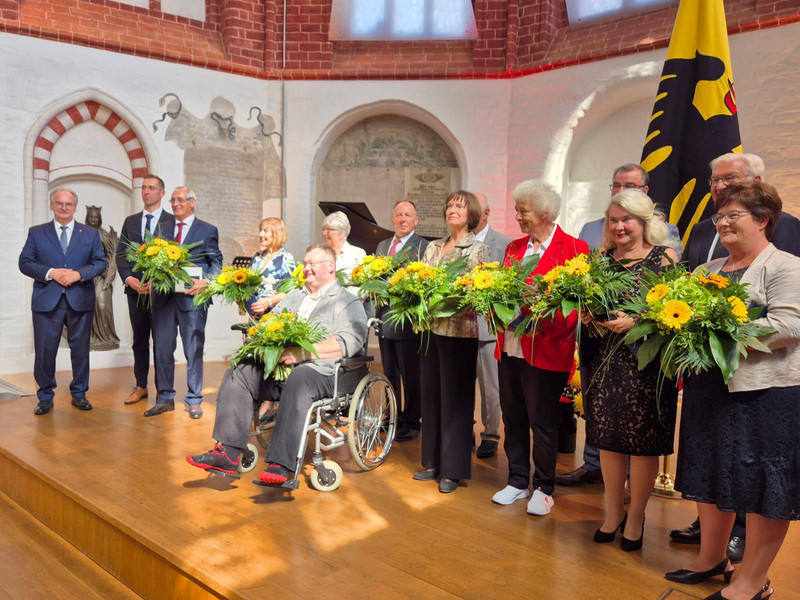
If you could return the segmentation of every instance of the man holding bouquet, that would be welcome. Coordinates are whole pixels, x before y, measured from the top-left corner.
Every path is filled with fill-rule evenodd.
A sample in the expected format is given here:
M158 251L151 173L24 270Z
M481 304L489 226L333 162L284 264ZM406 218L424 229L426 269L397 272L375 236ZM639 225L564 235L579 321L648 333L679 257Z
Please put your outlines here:
M294 468L301 436L305 435L305 417L312 402L333 394L333 364L336 358L363 355L368 330L366 315L362 304L357 297L340 286L336 279L336 258L332 249L323 245L314 245L307 250L304 260L305 287L291 291L273 310L277 313L287 311L321 326L327 332L325 340L313 344L317 357L301 347L289 346L283 349L278 363L294 367L285 382L277 382L272 376L265 378L263 364L240 363L226 371L217 398L217 411L213 436L218 444L209 452L185 457L188 463L205 470L235 474L241 461L241 454L246 446L254 408L266 399L281 400L273 432L266 454L267 467L258 478L269 485L285 483Z

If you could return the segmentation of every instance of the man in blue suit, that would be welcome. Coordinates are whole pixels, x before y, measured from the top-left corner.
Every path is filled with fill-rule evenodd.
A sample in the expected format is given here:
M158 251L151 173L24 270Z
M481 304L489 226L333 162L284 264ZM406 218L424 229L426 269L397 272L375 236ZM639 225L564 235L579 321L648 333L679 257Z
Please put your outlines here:
M92 406L86 397L89 380L90 337L95 301L93 278L105 270L106 262L98 231L74 220L78 199L75 193L65 188L58 188L50 194L50 208L54 214L54 221L30 228L26 242L19 258L19 268L22 273L34 279L32 302L35 353L34 376L38 387L37 394L38 402L33 414L43 415L52 410L55 386L55 363L62 330L66 324L74 378L70 385L73 406L81 410L91 410Z
M124 402L127 405L134 404L148 397L148 384L150 341L152 326L152 315L149 302L140 296L150 294L149 284L141 284L142 272L133 272L131 263L125 257L129 241L140 245L148 233L156 237L172 239L175 221L174 216L163 209L162 202L165 191L163 180L155 174L149 173L143 177L141 192L143 210L127 217L122 227L116 260L118 273L124 283L132 332L132 349L134 357L134 366L135 386Z
M202 270L202 277L193 279L193 285L184 291L167 294L153 294L152 310L157 396L155 405L143 413L146 417L155 416L174 409L175 400L174 377L174 354L179 329L187 364L187 392L184 398L186 409L192 419L199 419L202 415L203 355L208 304L194 305L194 296L208 286L207 277L213 277L221 272L223 258L218 245L219 236L217 227L195 217L196 195L187 187L178 187L173 191L170 202L176 219L172 239L181 244L202 243L190 252L189 260Z

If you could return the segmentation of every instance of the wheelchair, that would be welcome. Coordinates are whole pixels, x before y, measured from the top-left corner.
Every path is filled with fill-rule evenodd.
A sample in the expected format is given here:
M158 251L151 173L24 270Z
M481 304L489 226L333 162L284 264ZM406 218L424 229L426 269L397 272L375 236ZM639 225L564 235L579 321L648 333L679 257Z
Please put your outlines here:
M351 358L341 358L335 361L333 391L332 397L318 400L311 405L306 416L305 434L301 436L296 456L294 476L282 484L266 484L258 480L252 483L265 487L277 487L293 490L298 490L310 433L314 442L310 483L313 488L320 491L333 491L340 487L344 472L335 461L323 458L323 453L347 445L354 461L362 471L374 470L385 461L393 443L397 425L397 405L395 392L391 384L383 374L372 370L373 356L365 355ZM274 426L275 409L265 416L260 415L256 406L250 437L255 439L261 448L266 449L270 432ZM245 473L253 470L258 462L259 450L255 443L248 443L238 472ZM381 321L371 318L367 323L371 329L378 329Z

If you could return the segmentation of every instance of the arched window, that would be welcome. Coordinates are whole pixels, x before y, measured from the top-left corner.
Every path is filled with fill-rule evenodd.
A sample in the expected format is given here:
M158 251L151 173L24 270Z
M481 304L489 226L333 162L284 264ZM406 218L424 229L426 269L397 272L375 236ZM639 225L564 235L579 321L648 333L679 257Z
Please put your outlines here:
M678 0L566 0L569 21L570 25L581 25L599 21L616 19L669 5L678 4Z

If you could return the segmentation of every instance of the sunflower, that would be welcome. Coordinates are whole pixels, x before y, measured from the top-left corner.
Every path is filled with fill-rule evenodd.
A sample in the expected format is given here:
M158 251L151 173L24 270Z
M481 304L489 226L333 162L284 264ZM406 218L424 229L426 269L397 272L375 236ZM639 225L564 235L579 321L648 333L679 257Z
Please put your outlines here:
M418 277L421 279L430 279L436 277L436 270L429 266L424 266L418 273Z
M231 276L229 272L222 272L217 278L217 283L223 286L227 285L231 280Z
M387 270L389 266L388 262L382 258L376 258L371 265L371 269L373 273L380 274Z
M147 243L143 243L138 247L137 252L140 252L138 253L144 252L147 247Z
M646 302L650 304L662 299L668 293L669 289L666 285L662 284L657 284L650 290L648 292L646 296Z
M243 283L247 280L247 275L242 271L237 271L233 276L233 282L239 284Z
M415 272L419 271L425 266L422 262L416 261L409 263L406 268L407 271L411 272Z
M660 314L661 322L668 327L677 330L691 318L692 312L688 304L679 300L671 300L666 302Z
M285 326L283 321L275 319L269 322L266 326L267 330L271 332L281 331Z
M247 335L251 337L255 335L257 331L257 327L253 326L248 329Z
M376 257L372 256L373 255L368 255L363 258L362 261L363 264L368 264L374 261Z
M494 275L490 272L483 271L475 275L474 282L475 288L481 290L486 289L490 287L494 284Z
M181 258L181 250L176 246L169 246L166 248L166 252L169 259L173 261L176 261Z
M396 271L390 278L388 282L391 285L397 285L402 278L406 275L406 269L402 268Z
M273 313L266 313L259 319L259 323L264 323L272 320L278 317L277 316L277 315Z
M746 306L744 302L739 298L735 296L731 296L727 298L727 299L731 306L732 313L736 318L738 322L746 322L749 318Z
M584 275L588 273L590 269L589 265L586 261L586 255L582 254L567 261L564 266L564 270L569 274Z
M145 251L146 256L150 256L151 257L159 253L160 249L159 246L155 245L147 248L146 253Z
M471 287L474 283L472 278L468 275L464 275L457 278L453 284L457 287Z

